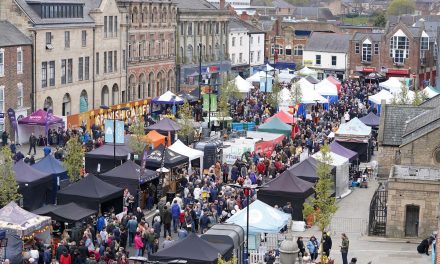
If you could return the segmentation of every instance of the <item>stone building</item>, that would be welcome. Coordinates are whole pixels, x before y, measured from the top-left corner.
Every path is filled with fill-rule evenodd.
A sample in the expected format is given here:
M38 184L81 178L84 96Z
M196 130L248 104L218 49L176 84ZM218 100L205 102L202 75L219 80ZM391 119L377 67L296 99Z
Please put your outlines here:
M125 36L122 23L125 16L121 14L114 0L95 1L77 0L59 2L47 1L4 0L0 2L0 20L10 21L26 35L31 37L33 43L34 69L33 75L35 108L53 108L54 114L66 116L96 108L103 103L108 104L119 102L122 98L122 92L125 88L125 82L124 53L122 47L125 42Z
M28 115L32 109L32 103L31 99L32 93L32 44L31 39L26 36L13 25L6 21L0 21L0 109L0 133L5 130L10 134L12 139L14 138L14 132L7 116L7 110L10 108L15 109L16 117Z
M396 165L391 168L388 184L387 215L386 235L389 237L395 237L399 238L406 237L416 237L425 238L429 236L433 231L437 230L440 182L440 169L436 168L414 166Z
M177 2L178 13L177 46L177 66L178 78L181 88L188 87L195 87L198 80L200 52L202 66L201 72L204 82L208 84L208 78L211 85L215 86L219 84L222 77L225 77L227 72L231 70L231 64L229 60L228 47L228 25L229 15L228 11L222 8L218 9L210 3L204 0L181 0Z
M175 64L176 54L175 50L176 40L177 10L176 4L170 0L150 0L144 1L122 0L118 0L118 5L128 11L128 23L129 27L128 34L127 54L128 60L128 86L126 96L127 101L137 100L149 97L157 97L169 90L175 91L176 87L176 79Z
M440 23L434 22L417 21L412 25L408 26L402 22L395 24L389 24L384 33L356 33L350 41L349 52L350 61L349 66L351 76L357 72L366 75L372 72L378 72L383 74L387 77L403 77L413 79L418 86L426 86L428 83L435 84L437 52L436 40L437 32L437 27Z

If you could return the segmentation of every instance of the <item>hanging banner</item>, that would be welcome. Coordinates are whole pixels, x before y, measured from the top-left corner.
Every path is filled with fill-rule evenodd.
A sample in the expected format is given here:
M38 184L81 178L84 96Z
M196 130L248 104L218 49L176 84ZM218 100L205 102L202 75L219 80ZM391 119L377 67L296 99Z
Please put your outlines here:
M204 94L203 97L203 111L207 112L212 111L214 112L217 111L217 95L215 94ZM209 105L209 103L211 100L211 105ZM210 106L210 111L209 109Z
M13 128L15 132L16 134L17 132L17 122L15 112L12 108L9 108L7 111L8 115L11 125Z
M53 114L53 109L51 108L50 107L47 111L46 117L45 130L45 134L47 135L48 133L50 120L52 120Z
M113 143L113 139L114 137L113 133L115 132L114 127L114 121L112 120L105 120L105 142L108 143ZM124 142L124 122L122 121L117 120L116 123L116 144L123 144Z

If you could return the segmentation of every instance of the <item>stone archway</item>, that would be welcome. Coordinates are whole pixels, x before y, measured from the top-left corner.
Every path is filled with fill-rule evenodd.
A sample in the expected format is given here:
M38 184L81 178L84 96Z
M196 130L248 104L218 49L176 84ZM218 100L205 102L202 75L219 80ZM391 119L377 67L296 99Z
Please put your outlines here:
M63 116L67 116L71 114L71 98L69 93L66 93L63 98L62 105L62 114Z
M145 93L146 81L146 77L144 73L142 73L139 77L139 79L137 91L138 96L137 99L141 99L145 98Z
M120 99L119 98L119 89L118 84L115 83L112 88L112 105L120 104L119 103Z
M131 101L134 100L135 96L135 93L136 81L135 77L132 73L129 78L128 88L127 101Z
M101 91L101 105L108 106L109 106L109 89L107 85L104 85Z
M80 102L79 111L80 113L87 112L88 110L88 95L86 90L82 90L81 94L80 95Z

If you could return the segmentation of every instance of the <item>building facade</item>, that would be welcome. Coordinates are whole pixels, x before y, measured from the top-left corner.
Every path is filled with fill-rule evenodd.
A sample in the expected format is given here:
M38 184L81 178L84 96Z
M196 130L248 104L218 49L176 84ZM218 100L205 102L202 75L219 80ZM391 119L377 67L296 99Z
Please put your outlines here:
M253 26L237 18L232 18L229 24L228 30L229 32L228 47L231 63L232 71L242 76L249 77L249 67L257 67L264 64L264 32Z
M231 70L231 64L229 60L228 47L228 27L229 13L225 10L218 9L204 0L182 0L177 2L178 11L177 50L177 70L180 89L187 88L192 88L196 86L199 76L199 64L201 59L202 68L201 72L204 83L209 83L214 86L220 84L222 77L226 77L227 72Z
M96 108L103 103L108 104L122 100L122 93L125 89L125 71L123 66L124 56L122 46L125 41L124 31L121 23L124 17L117 7L115 0L106 0L99 3L88 1L56 2L50 1L28 2L21 0L9 0L0 2L0 8L7 11L0 13L1 19L10 21L25 34L32 38L33 46L34 66L33 77L34 89L33 98L36 109L45 109L52 108L55 115L67 116Z
M354 34L349 46L350 68L350 74L354 74L358 72L365 74L373 72L377 72L381 73L387 77L394 77L409 78L415 81L416 87L427 86L428 84L435 85L436 74L437 46L436 38L437 34L436 26L428 25L429 22L419 21L411 26L407 26L401 22L387 29L385 33L381 34L365 33L358 33Z
M325 78L331 74L340 80L344 80L347 75L348 51L349 41L352 35L345 34L329 33L313 32L304 49L303 58L303 65L318 71L318 78L321 79Z
M0 37L0 131L6 131L10 134L10 138L14 139L14 132L8 119L7 112L9 108L15 109L16 117L27 116L32 109L32 103L31 99L32 89L32 44L31 39L26 36L13 25L6 21L0 21L0 36L8 36L6 37Z
M165 1L153 0L144 1L118 0L119 6L128 11L128 41L126 49L127 51L128 82L127 92L123 96L128 101L138 100L149 97L153 98L159 96L169 90L176 91L176 78L175 65L176 53L175 51L176 41L177 9L176 4L169 0Z

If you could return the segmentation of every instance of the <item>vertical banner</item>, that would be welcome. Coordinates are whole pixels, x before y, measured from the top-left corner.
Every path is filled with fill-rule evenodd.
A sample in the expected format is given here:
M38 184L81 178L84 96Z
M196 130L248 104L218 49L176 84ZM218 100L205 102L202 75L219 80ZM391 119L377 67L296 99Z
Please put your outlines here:
M211 107L211 112L213 112L217 111L217 95L215 94L211 94L211 104L210 109Z
M50 107L47 111L46 115L45 128L45 133L47 136L48 132L50 123L50 120L52 120L53 114L53 109L51 108Z
M8 115L11 125L14 130L14 135L17 136L17 122L15 112L12 108L9 108L7 111Z
M208 110L209 112L209 94L203 94L203 111L207 112Z
M208 111L213 111L213 112L217 111L217 95L215 94L210 94L212 95L206 94L204 94L203 97L203 111L208 112ZM210 107L210 110L209 109Z
M108 143L113 143L114 134L113 136L114 131L116 134L116 143L119 144L123 144L124 142L124 122L122 121L117 120L116 123L116 130L115 132L114 125L114 121L112 120L106 119L104 125L105 123L105 142Z

